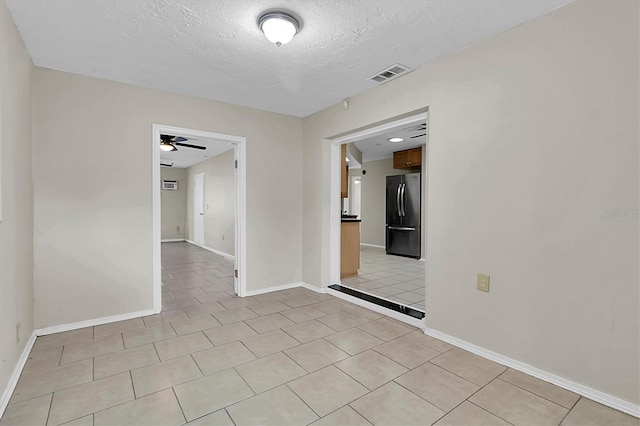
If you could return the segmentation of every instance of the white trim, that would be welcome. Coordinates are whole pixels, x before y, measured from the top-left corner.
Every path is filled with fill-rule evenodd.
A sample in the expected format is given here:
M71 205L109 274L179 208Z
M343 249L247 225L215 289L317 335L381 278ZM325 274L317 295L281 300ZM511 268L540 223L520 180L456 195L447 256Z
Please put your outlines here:
M320 294L325 294L327 293L326 288L322 288L306 283L302 282L301 281L300 286Z
M202 248L209 251L226 258L231 260L235 260L235 256L232 255L210 247L206 246L202 246Z
M180 238L176 239L163 239L162 238L161 243L170 242L183 242L186 240L183 238Z
M424 330L424 320L420 320L380 306L338 291L328 287L326 293L349 302L360 306L410 325Z
M301 287L303 283L290 283L292 284L287 284L276 286L269 287L255 290L247 291L245 295L248 296L254 296L267 293Z
M195 246L214 253L229 259L234 260L235 256L207 246L197 244L195 241L187 239L184 241Z
M424 327L424 333L432 337L439 339L480 356L558 386L610 407L628 414L635 417L640 417L640 406L603 392L562 377L508 357L439 331L426 327Z
M92 326L101 325L126 320L152 315L160 313L160 310L151 309L153 310L140 311L99 318L77 322L36 329L34 332L37 336L42 336L61 332L74 330Z
M227 141L234 144L238 163L236 183L236 208L235 267L238 271L240 277L236 279L235 289L239 297L245 297L247 282L247 254L246 231L247 224L246 213L246 163L247 141L245 137L196 130L156 124L152 124L152 183L153 205L153 218L152 222L153 236L153 308L159 312L161 308L162 283L161 278L161 226L160 155L159 142L161 133L178 134L188 137L213 139Z
M195 241L196 236L201 236L196 234L196 224L201 218L202 222L202 228L201 232L202 240L202 246L198 243L195 244L203 248L205 241L205 228L206 222L204 214L205 214L206 181L206 172L202 172L193 175L192 198L192 212L193 216L192 220L193 224L192 231L193 229L192 237ZM196 208L196 181L201 177L202 188L201 189L201 196L202 206L200 206L203 211L201 215L198 211L198 208Z
M36 339L36 333L34 330L30 336L9 380L0 400L0 419L4 414L5 410L14 391L20 376Z
M322 143L330 143L330 184L329 191L326 191L326 196L324 204L328 206L329 210L329 242L326 254L329 260L329 276L330 283L338 283L340 279L340 227L341 219L336 212L341 211L339 192L340 194L340 179L341 173L340 168L341 162L340 149L340 145L351 142L354 142L374 136L396 127L405 125L424 120L428 120L428 111L425 111L356 132L333 138L325 138ZM423 224L422 232L426 232L426 224ZM426 188L422 188L423 196L426 192ZM428 170L427 164L425 164L424 169Z
M377 245L372 244L360 243L360 246L363 246L377 248L386 249L386 247L385 246Z

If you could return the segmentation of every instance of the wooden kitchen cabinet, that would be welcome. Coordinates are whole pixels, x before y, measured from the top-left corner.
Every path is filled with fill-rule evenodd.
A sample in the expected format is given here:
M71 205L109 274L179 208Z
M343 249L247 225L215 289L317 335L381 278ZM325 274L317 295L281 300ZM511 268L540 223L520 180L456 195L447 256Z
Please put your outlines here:
M343 278L357 275L360 264L360 221L343 221L341 224L341 278Z
M422 164L422 147L419 147L406 150L394 152L393 157L393 169L414 169L420 167Z
M348 166L346 161L347 153L347 147L344 143L341 147L341 198L348 198L348 183L349 179L348 174Z

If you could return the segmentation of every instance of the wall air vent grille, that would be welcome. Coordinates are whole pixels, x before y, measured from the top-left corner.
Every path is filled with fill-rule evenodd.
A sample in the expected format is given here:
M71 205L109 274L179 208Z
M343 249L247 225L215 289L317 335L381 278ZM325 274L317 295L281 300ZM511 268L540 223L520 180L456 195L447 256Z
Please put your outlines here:
M414 70L410 68L399 64L394 64L386 69L379 72L369 77L368 79L377 83L382 84L406 74Z
M162 185L162 189L165 190L169 190L174 191L178 190L178 182L173 180L163 180Z

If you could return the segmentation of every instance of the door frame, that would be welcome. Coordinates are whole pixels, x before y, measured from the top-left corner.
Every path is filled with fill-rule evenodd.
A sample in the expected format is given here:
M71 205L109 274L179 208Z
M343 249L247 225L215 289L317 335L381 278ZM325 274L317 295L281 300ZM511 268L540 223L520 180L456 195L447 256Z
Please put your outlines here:
M235 268L238 272L238 277L235 281L235 293L240 297L246 297L247 270L246 217L246 138L244 137L158 124L153 123L152 128L151 146L152 162L152 204L153 208L152 227L152 263L153 267L152 290L152 304L154 312L159 313L162 308L161 237L161 192L160 153L159 142L161 133L169 134L177 133L186 137L217 139L228 142L234 146L236 165L235 173L236 187L235 259Z
M325 200L329 206L330 217L329 222L329 284L340 284L340 260L341 256L340 241L341 218L334 213L341 210L340 199L341 145L365 139L385 132L398 126L406 125L423 120L428 120L428 109L421 112L390 121L361 130L337 137L324 139L330 143L330 181L329 200ZM427 200L426 185L422 185L422 191L424 215L425 220L421 229L423 236L426 236L426 212ZM428 164L423 161L424 169L423 183L428 182ZM423 159L429 160L429 156L425 154L429 146L429 137L424 148ZM424 249L426 258L426 238L423 238L425 245Z
M206 175L203 171L202 173L198 173L193 176L194 180L193 186L194 192L192 196L193 204L193 234L193 241L198 245L204 248L205 230L205 217L202 218L202 243L200 244L196 238L196 219L200 219L196 215L196 197L195 190L196 186L195 182L197 177L202 176L202 206L203 214L204 216L205 196L205 189Z

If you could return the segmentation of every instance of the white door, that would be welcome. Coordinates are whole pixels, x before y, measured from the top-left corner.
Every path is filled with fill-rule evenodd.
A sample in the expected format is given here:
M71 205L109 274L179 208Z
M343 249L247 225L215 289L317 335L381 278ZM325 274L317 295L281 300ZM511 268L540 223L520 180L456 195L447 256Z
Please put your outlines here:
M193 237L196 244L200 246L204 246L204 220L205 216L204 201L204 183L205 173L194 175L193 214L194 212L194 233Z

